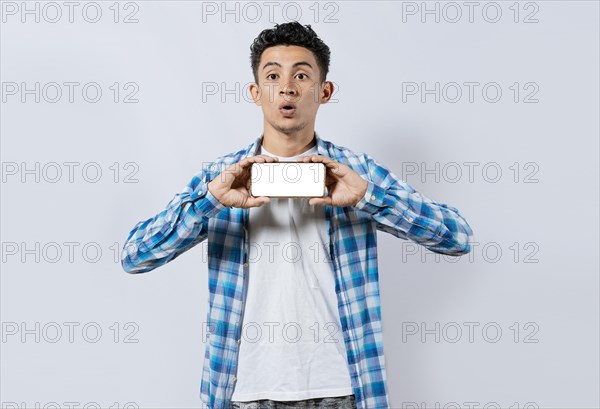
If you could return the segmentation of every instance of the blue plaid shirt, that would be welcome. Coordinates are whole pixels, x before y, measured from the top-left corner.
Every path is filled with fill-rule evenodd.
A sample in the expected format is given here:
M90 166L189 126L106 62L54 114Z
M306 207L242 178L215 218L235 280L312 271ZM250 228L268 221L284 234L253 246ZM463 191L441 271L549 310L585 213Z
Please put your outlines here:
M403 239L409 239L436 253L458 256L469 252L472 230L456 208L433 201L418 192L369 155L355 152L322 139L315 133L319 154L333 159L350 167L369 182L366 194L354 207L325 206L326 228L329 233L329 251L335 276L339 312L349 371L357 409L389 408L384 356L377 260L377 229ZM207 315L208 340L205 351L200 397L210 408L229 409L236 380L238 351L241 335L249 252L248 229L248 209L224 207L207 189L207 184L228 166L256 153L262 142L262 135L245 149L218 158L200 171L181 192L176 194L163 210L152 218L138 222L129 234L122 253L122 266L127 273L142 273L150 271L172 260L207 238L208 264L209 308Z

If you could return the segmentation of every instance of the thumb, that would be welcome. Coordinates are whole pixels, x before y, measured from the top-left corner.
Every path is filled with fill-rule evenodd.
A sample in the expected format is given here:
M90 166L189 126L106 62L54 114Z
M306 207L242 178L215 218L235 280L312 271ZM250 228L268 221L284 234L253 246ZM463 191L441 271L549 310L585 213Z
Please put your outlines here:
M259 197L255 197L249 196L246 203L244 207L248 208L253 207L259 207L266 203L268 203L272 200L268 197L264 196Z
M332 205L333 202L331 197L329 196L327 196L323 198L312 198L309 200L309 204L312 205L322 205L320 206Z

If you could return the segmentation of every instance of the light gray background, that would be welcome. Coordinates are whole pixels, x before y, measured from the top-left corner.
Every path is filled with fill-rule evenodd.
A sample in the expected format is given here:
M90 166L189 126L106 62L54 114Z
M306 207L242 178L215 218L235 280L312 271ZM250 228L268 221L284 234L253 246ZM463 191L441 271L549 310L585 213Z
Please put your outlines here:
M396 409L413 401L425 407L495 403L501 407L594 408L599 406L598 305L598 49L598 3L594 1L519 3L519 22L514 23L513 2L499 2L503 15L496 24L484 21L480 2L471 24L466 14L456 23L412 15L402 22L402 2L321 2L318 22L309 3L300 3L303 24L310 24L333 51L329 79L337 83L336 102L321 106L315 128L324 139L373 155L428 198L457 207L475 231L472 258L436 260L427 250L411 256L406 242L379 232L380 278L390 405ZM228 89L253 81L249 64L249 45L260 31L284 20L283 3L277 3L271 22L265 4L258 3L264 16L254 23L251 15L204 16L201 2L139 1L135 24L113 23L110 2L99 2L104 15L95 25L81 19L81 2L71 24L65 16L56 24L6 15L1 30L1 83L98 82L104 94L99 103L84 102L79 87L73 104L64 99L56 103L7 96L1 111L2 163L79 163L73 184L65 174L56 184L8 175L2 185L2 242L42 246L58 242L64 252L58 262L7 254L4 247L1 280L3 336L1 347L1 402L46 403L95 402L104 407L134 402L139 407L198 408L204 344L202 331L208 306L207 269L201 245L149 274L126 275L115 256L134 224L158 213L207 161L249 145L262 131L262 110L234 95L202 97L203 83L224 83ZM473 104L465 96L457 103L412 97L402 100L402 83L498 83L504 93L498 103L485 102L478 87ZM443 168L456 161L463 173L455 183L451 167L446 177L404 174L405 164ZM137 103L111 102L110 84L138 83ZM430 335L422 342L419 335L402 337L408 323L440 324L440 342ZM80 170L85 163L97 163L104 172L98 184L83 181ZM85 243L99 243L103 257L95 263L84 260L80 251ZM98 343L84 340L81 328L93 322L103 330ZM496 163L503 175L497 183L484 180L482 166ZM481 332L486 323L502 328L498 342L486 341ZM126 162L138 164L137 183L123 183ZM536 103L523 103L526 82L537 83ZM33 332L25 337L7 334L11 323L23 324ZM135 323L137 343L125 342L127 323ZM78 242L73 262L69 261L64 242ZM452 342L454 322L464 330L458 342ZM464 162L478 162L472 182ZM54 335L53 322L64 330L57 342L49 342ZM116 162L122 167L118 183L109 167ZM510 87L517 81L522 90L516 103ZM478 323L471 343L465 322ZM72 343L65 322L78 323ZM524 16L534 11L538 23L522 23ZM521 170L516 182L511 167L516 161ZM533 169L538 183L523 183ZM111 325L121 327L116 343ZM337 22L322 22L330 13Z

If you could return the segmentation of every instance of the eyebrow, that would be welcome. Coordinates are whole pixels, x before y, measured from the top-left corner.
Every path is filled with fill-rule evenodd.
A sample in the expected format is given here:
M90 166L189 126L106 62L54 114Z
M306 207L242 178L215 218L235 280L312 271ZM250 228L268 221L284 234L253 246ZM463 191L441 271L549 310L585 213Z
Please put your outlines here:
M292 65L292 68L294 68L298 66L307 66L311 69L313 69L312 65L305 61L299 61L301 62L297 62ZM267 67L272 66L276 66L280 68L283 66L277 62L268 62L263 66L262 70L264 71Z

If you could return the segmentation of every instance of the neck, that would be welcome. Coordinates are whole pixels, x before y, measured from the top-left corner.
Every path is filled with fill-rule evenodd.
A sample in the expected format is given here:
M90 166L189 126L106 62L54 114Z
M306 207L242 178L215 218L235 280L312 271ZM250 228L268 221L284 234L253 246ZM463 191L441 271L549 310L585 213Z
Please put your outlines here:
M262 146L271 153L277 156L284 157L292 157L303 153L316 145L316 140L314 134L314 128L309 129L305 129L293 134L287 134L279 132L274 129L266 129L263 133Z

